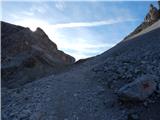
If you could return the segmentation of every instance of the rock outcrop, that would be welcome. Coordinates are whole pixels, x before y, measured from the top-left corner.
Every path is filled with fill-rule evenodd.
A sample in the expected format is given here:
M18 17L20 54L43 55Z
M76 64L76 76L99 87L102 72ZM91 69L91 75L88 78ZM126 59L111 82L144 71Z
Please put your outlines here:
M41 28L37 28L36 32L32 32L29 28L25 28L20 26L18 26L3 22L1 22L1 32L2 30L1 37L2 35L1 43L2 53L1 51L2 57L2 87L14 87L19 86L39 78L46 76L51 73L55 73L62 69L66 66L74 63L75 59L69 55L66 54L58 49L56 44L52 42L49 38Z
M145 23L153 23L157 21L159 19L160 15L158 9L151 4L150 7L149 13L147 14L144 20Z
M159 10L151 4L150 5L149 11L145 17L143 22L131 33L126 37L124 38L126 39L133 36L138 33L139 33L145 29L150 26L154 23L160 19L160 8Z

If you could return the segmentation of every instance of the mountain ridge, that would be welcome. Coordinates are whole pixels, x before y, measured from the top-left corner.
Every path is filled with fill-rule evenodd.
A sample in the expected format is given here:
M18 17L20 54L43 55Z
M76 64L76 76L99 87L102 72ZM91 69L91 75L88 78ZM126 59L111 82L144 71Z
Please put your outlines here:
M1 51L2 57L2 85L9 86L16 86L16 84L19 86L18 84L23 84L38 78L42 77L51 73L55 73L66 66L75 62L75 59L71 56L66 54L58 49L56 44L52 42L46 34L41 28L37 28L35 32L32 32L29 28L25 28L20 26L18 26L4 22L1 22L2 40L1 38L2 53Z

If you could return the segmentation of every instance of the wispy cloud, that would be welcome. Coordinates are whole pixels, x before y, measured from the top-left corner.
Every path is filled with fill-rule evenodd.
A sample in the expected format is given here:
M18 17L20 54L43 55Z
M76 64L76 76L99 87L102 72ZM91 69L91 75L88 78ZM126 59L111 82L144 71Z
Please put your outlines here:
M33 16L34 14L34 12L28 11L22 11L21 14L29 16Z
M40 3L35 4L30 7L30 8L26 10L23 10L19 13L26 16L35 16L37 14L42 14L42 15L46 13L49 8L49 6L47 4L43 3L40 2Z
M44 21L39 20L35 19L31 19L30 17L30 19L26 18L27 19L19 20L14 21L14 23L24 26L29 27L33 30L35 30L37 26L38 27L45 26L50 28L51 29L56 29L71 28L86 27L93 27L100 26L109 25L121 23L126 22L132 22L138 20L134 18L123 19L125 18L123 18L111 19L98 21L84 22L71 22L65 23L51 24L47 23ZM11 15L14 16L14 15L15 14Z
M118 19L112 19L100 21L96 21L86 22L76 22L66 23L56 24L52 25L52 27L60 29L61 28L69 28L84 27L92 27L97 26L108 25L115 24L119 23L126 22L136 21L138 19L133 18L127 19L116 18Z
M97 9L98 8L93 5L92 3L90 7L84 7L84 11L83 9L82 11L83 7L77 8L79 6L75 4L70 4L71 6L70 7L68 3L66 4L63 2L58 2L56 1L51 4L45 4L45 2L38 3L34 4L30 4L30 6L25 9L22 8L22 10L15 13L9 11L7 15L8 16L10 16L9 22L19 25L27 27L34 31L37 27L41 27L47 34L51 40L56 43L59 49L73 56L78 60L79 59L97 55L108 49L112 47L116 44L113 40L114 39L120 38L117 37L113 38L113 36L118 36L116 33L115 35L112 29L110 32L109 28L114 26L114 24L116 24L115 26L121 25L121 23L128 24L128 22L133 22L137 21L137 18L130 13L128 9L123 9L116 6L113 10L108 11L108 8L107 11L112 15L110 16L106 16L106 12L102 12L107 10L105 6L104 11L100 9L97 13ZM103 30L99 30L101 26L105 26L106 28L101 27L103 28L101 29L105 29L106 32L107 33L103 34ZM100 4L95 3L96 5L95 6L100 6L99 9L102 4L98 3ZM92 29L91 27L96 27ZM117 27L114 29L117 30ZM123 16L122 14L118 13L123 13ZM122 31L117 31L120 32Z
M65 7L65 5L64 1L56 1L55 3L55 7L61 11L63 11Z
M47 11L48 7L46 4L38 3L41 5L34 5L30 8L30 12L36 12L42 14L43 14Z

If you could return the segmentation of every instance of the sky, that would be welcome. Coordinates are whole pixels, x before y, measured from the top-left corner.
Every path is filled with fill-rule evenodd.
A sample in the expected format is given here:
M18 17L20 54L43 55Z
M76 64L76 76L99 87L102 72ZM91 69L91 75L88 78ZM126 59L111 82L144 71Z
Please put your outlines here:
M123 38L131 32L143 21L151 3L157 7L156 1L112 1L69 1L60 1L43 1L39 2L35 1L2 1L1 6L1 11L2 13L1 20L7 22L14 24L23 26L28 27L33 31L38 27L42 28L53 42L57 44L58 48L66 53L71 55L76 58L76 60L90 57L95 56L104 52L112 47L122 40Z

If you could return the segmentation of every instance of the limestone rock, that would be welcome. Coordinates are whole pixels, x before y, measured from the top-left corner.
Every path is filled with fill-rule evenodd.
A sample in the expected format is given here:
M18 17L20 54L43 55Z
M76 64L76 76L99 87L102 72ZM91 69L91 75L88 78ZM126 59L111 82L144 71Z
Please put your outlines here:
M154 22L158 20L160 15L159 16L159 12L158 9L151 4L150 7L149 13L146 15L144 22Z
M131 33L126 37L123 39L125 40L130 37L135 35L136 34L140 33L142 31L150 26L160 19L160 8L159 10L151 4L149 10L149 11L145 17L143 22Z
M140 78L138 78L134 81L126 85L121 88L120 89L118 92L118 94L121 100L128 101L142 101L144 100L152 94L156 89L156 83L157 77L152 75L145 75L141 76Z

